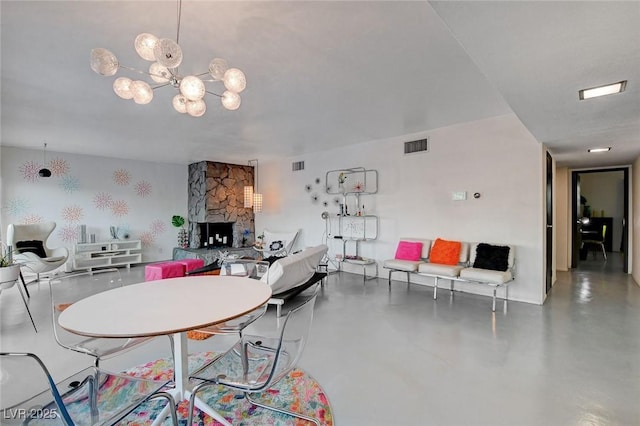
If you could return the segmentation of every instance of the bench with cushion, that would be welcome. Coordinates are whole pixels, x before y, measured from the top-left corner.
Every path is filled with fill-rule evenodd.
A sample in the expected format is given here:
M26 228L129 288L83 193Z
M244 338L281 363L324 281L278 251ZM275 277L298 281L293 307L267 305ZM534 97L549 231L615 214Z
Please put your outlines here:
M410 273L434 278L434 300L436 298L439 279L451 280L450 290L454 292L454 281L485 284L493 288L492 310L495 311L497 287L505 286L504 302L506 307L508 296L507 285L515 279L514 271L515 263L515 247L511 245L496 245L485 243L474 243L442 240L438 238L432 244L431 240L404 239L399 243L396 258L400 255L401 259L391 259L384 261L383 267L389 270L389 288L391 288L391 277L393 272L407 272L407 283L410 284ZM415 261L415 254L408 260L400 246L406 247L407 243L412 244L423 241L422 251L419 259ZM424 253L424 247L429 247L428 253Z

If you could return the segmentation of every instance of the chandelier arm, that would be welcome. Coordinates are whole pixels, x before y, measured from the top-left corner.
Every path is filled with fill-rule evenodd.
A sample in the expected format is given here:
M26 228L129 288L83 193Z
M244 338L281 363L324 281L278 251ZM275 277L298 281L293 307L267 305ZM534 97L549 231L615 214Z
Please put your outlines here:
M180 25L181 23L181 8L182 0L178 0L177 5L178 8L177 13L177 28L176 43L179 44Z
M121 64L117 65L121 68L134 72L145 75L147 75L151 76L152 75L148 72L140 70L133 68ZM162 77L161 75L160 77Z
M218 97L220 98L224 97L222 95L212 92L204 90L206 91L204 92Z
M167 82L167 83L162 84L152 87L152 91L153 90L164 87L172 85L171 82Z

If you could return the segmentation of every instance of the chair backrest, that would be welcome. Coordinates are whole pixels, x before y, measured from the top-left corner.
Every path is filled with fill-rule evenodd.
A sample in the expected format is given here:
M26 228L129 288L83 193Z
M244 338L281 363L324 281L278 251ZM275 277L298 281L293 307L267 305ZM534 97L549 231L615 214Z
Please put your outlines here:
M7 244L16 250L16 243L23 241L41 241L44 247L45 251L47 251L46 241L56 227L56 222L51 221L47 222L32 224L9 224L7 231Z
M147 339L107 338L88 338L68 332L58 325L58 317L68 306L77 301L101 292L124 286L118 268L111 268L54 277L49 282L51 301L52 323L55 340L62 347L98 358L105 358L125 351L136 344ZM87 283L87 275L92 282ZM82 282L78 281L80 277L84 278Z
M15 353L1 352L0 357L1 374L0 387L1 402L0 409L0 424L28 424L29 416L33 416L33 420L40 420L55 419L63 424L70 426L74 424L62 401L62 397L50 373L45 365L37 355L30 353ZM35 394L32 389L38 389Z
M269 268L267 273L261 280L270 285L274 295L278 294L305 282L311 278L315 272L321 260L328 251L327 245L321 245L308 248L300 252L275 261Z
M602 229L602 241L604 242L606 234L607 229L607 225L605 224L603 224Z
M282 251L287 255L290 254L298 234L298 230L294 231L278 232L274 232L264 228L263 235L263 251L275 253Z
M307 342L313 318L314 308L320 285L316 284L313 288L311 295L299 306L289 311L280 329L279 340L273 364L274 368L270 371L269 376L262 388L268 388L289 373L296 365L302 354Z

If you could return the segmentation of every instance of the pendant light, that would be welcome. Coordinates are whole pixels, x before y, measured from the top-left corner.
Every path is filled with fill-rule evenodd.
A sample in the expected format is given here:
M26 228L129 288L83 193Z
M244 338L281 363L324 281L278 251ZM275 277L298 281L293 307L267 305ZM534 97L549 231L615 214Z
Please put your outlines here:
M53 174L52 173L47 167L46 169L46 151L47 143L44 143L43 158L43 168L40 169L38 173L40 177L49 177Z

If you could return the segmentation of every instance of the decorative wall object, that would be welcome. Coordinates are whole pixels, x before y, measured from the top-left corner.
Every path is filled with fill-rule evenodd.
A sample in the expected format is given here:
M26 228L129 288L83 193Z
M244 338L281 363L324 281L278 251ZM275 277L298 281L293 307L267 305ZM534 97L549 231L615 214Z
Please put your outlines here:
M123 186L125 186L129 184L131 179L131 175L128 170L122 169L118 169L114 171L113 175L113 179L116 184Z

